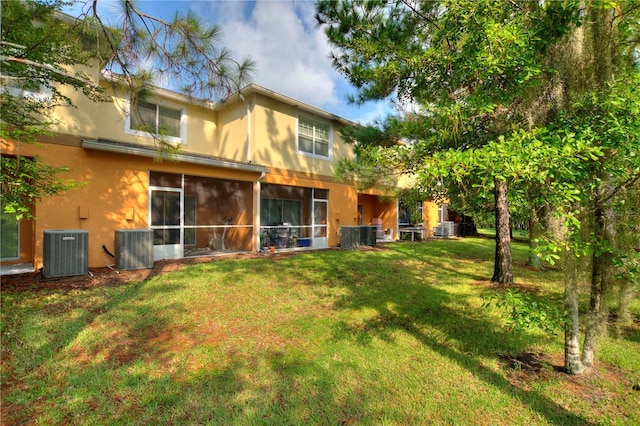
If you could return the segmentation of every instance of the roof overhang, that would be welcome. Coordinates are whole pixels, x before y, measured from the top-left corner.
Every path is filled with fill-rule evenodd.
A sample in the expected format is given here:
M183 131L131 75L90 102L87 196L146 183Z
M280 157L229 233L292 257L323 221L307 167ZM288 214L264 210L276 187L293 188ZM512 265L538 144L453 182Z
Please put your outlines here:
M220 107L219 102L214 102L199 98L158 86L152 85L149 87L151 95L164 99L176 102L199 106L200 107L211 110L218 110ZM101 79L109 84L119 83L123 83L123 76L109 71L103 70L101 72Z
M231 161L215 157L188 153L181 153L171 154L170 160L172 161L203 165L213 167L259 173L267 173L269 168L259 165ZM90 149L151 158L158 158L159 154L155 148L102 139L92 140L82 139L82 149Z
M238 98L241 99L252 94L258 94L281 102L317 116L326 120L330 120L345 126L356 126L359 124L316 107L263 87L254 83L252 83L235 93L225 100L218 103L220 109L223 107L225 102L232 102Z
M212 101L192 96L157 86L151 86L151 93L164 99L175 101L198 106L215 111L219 111L236 102L246 102L245 98L253 94L258 94L285 104L289 105L316 116L339 124L345 126L360 126L357 123L308 104L266 88L254 83L251 83L243 88L235 92L228 97L224 99L216 101ZM108 83L116 83L122 80L123 76L102 70L101 78Z

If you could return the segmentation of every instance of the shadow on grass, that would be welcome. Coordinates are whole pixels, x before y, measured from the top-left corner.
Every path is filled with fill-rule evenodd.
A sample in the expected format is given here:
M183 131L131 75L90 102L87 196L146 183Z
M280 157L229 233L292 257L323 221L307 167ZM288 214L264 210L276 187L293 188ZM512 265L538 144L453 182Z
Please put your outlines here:
M197 424L350 424L375 421L371 416L377 405L369 392L346 392L336 385L339 381L332 366L305 356L304 350L289 346L282 350L269 349L238 354L224 345L214 347L185 342L200 351L218 351L204 358L217 364L191 367L198 357L190 352L184 358L167 343L179 342L196 324L174 323L174 314L188 312L192 306L170 298L172 292L192 291L188 281L192 274L220 273L218 285L233 287L238 280L279 270L290 271L289 277L305 284L326 299L327 287L345 289L329 306L334 310L374 310L376 315L357 324L336 320L330 339L369 346L375 338L393 343L397 329L412 336L424 347L448 359L483 382L516 399L551 424L589 424L585 419L565 409L538 392L513 386L501 375L483 365L481 358L523 349L533 341L513 341L496 331L497 326L465 302L466 295L446 292L446 286L455 286L462 275L475 278L453 264L439 270L438 260L458 256L459 246L444 244L401 244L385 252L318 252L274 260L216 261L172 273L170 282L147 281L129 286L72 321L68 330L52 339L38 356L43 367L64 358L63 350L72 345L69 369L61 376L40 379L38 392L11 396L13 407L33 416L35 410L45 411L54 424L80 423ZM109 335L100 334L100 324L118 323L120 332ZM355 361L337 359L338 371L358 370ZM85 341L73 348L73 343L83 331L93 328L93 340ZM140 301L167 298L165 303L142 305ZM412 262L424 262L425 268L410 268ZM445 339L434 339L428 330L434 330ZM471 262L482 257L475 252L469 254ZM50 307L65 314L67 307ZM35 363L27 368L41 368Z
M110 381L105 376L102 386L99 381L105 365L129 363L149 354L149 339L169 325L172 312L183 311L188 307L173 303L157 307L137 304L136 301L163 296L183 290L183 285L147 286L145 281L115 288L102 288L97 295L87 291L71 292L64 290L39 292L33 295L39 301L31 306L26 303L3 310L3 329L12 329L11 333L3 336L3 350L2 417L6 424L32 423L39 412L38 402L60 400L70 389L74 394L91 382L103 387ZM66 406L57 408L56 419L60 422L73 422L76 411L72 410L65 417ZM109 334L101 334L105 322L118 323L117 331ZM20 293L4 295L3 306L10 302L5 299L20 298Z
M343 282L349 291L336 305L338 309L374 310L378 315L367 321L355 325L341 322L334 331L336 339L351 339L358 344L367 345L373 337L391 341L394 330L402 330L413 336L427 348L449 359L484 382L499 389L529 407L552 424L563 425L572 424L581 425L590 424L585 418L569 411L535 390L522 389L513 385L503 376L485 367L481 361L481 357L495 358L497 353L523 350L535 343L535 339L524 336L520 342L509 341L509 337L496 331L496 324L484 319L482 313L476 314L472 306L452 309L448 306L464 305L463 295L455 295L431 285L425 285L424 273L392 265L401 257L411 255L417 262L447 254L447 246L432 246L423 244L400 246L384 259L377 256L354 256L354 261L347 265L334 256L327 256L327 274L333 276L350 276L363 273L361 280ZM439 288L443 283L459 281L462 270L439 271ZM385 280L385 274L393 274L402 285L390 289ZM424 330L435 330L446 339L436 339ZM366 270L377 277L377 281L367 281ZM354 264L355 259L359 259L359 264ZM466 274L475 279L474 274ZM393 311L388 308L393 305Z

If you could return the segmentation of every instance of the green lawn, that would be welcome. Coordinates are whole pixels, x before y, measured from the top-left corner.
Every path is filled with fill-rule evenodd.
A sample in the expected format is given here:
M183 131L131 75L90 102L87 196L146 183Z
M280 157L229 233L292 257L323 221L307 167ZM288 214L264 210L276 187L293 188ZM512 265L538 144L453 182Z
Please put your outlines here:
M190 424L301 424L373 424L396 425L423 424L497 425L640 424L640 393L630 387L640 379L640 327L631 328L622 338L604 341L598 370L590 377L573 378L552 369L561 364L562 336L548 337L540 333L518 334L505 331L499 312L481 307L493 266L493 240L475 239L391 244L380 250L306 252L295 256L216 260L196 264L140 282L80 290L44 290L21 293L2 292L2 421L6 424ZM527 247L514 243L517 283L539 288L542 295L556 296L562 292L557 271L537 272L523 266ZM549 361L537 374L529 374L501 360L529 351ZM636 318L640 318L640 302L634 305Z
M529 242L529 231L525 230L516 229L512 229L511 234L513 240L521 242ZM495 228L478 228L477 230L478 234L482 236L491 238L495 238Z

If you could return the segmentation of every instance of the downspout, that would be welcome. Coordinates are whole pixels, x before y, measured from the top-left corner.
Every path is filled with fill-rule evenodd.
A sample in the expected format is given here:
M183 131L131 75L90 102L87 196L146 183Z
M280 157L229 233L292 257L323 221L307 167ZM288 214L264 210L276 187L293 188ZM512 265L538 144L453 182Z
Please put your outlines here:
M399 200L400 199L396 198L396 202L395 223L395 232L397 240L400 240L400 236L399 231L400 228L399 223L399 211L400 205ZM391 236L392 240L396 240L394 239L393 230Z
M256 181L256 211L254 215L255 219L255 225L257 229L256 233L254 228L254 234L252 251L255 253L256 251L256 241L259 246L260 242L261 215L261 181L265 176L265 172L262 172ZM258 247L258 251L259 249L262 247Z
M246 106L247 127L246 128L246 162L251 164L251 107L250 103L244 97L240 91L239 94L240 97Z
M252 252L257 252L256 247L260 242L260 217L261 205L260 200L261 186L260 181L265 177L265 172L262 172L256 181L256 211L254 211L255 222L254 229L254 236L252 240ZM240 99L245 103L246 107L247 126L246 129L246 162L251 164L251 104L246 99L240 91L239 93Z

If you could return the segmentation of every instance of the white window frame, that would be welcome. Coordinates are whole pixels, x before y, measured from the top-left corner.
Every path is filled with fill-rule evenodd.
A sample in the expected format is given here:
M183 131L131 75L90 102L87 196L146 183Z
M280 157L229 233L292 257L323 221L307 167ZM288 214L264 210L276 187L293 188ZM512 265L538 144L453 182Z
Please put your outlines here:
M333 160L333 126L330 122L318 119L308 115L302 114L298 114L296 121L296 153L302 155L324 160ZM314 152L312 153L300 149L299 143L300 139L299 131L300 119L313 123L314 135L313 144ZM316 124L321 124L328 127L328 155L326 156L315 153L316 142L315 137Z
M0 257L1 261L6 261L19 260L21 252L21 221L15 219L15 215L13 214L4 213L4 206L0 205L0 208L2 208L2 215L5 216L4 220L8 220L13 221L14 219L16 223L17 233L16 231L17 237L16 251L17 250L16 256L12 256Z
M158 117L159 107L164 107L175 110L180 111L181 116L180 121L180 137L170 136L160 136L164 141L183 145L187 143L187 119L186 106L162 100L156 98L152 98L144 101L156 106L156 131L158 126ZM160 135L155 135L149 132L138 130L131 127L131 104L130 99L127 99L125 109L125 134L149 138L156 138Z
M27 89L23 89L13 84L16 78L12 76L2 74L0 77L0 91L5 92L16 98L30 98L40 102L48 102L52 100L53 93L51 88L41 84L39 86L39 90Z

